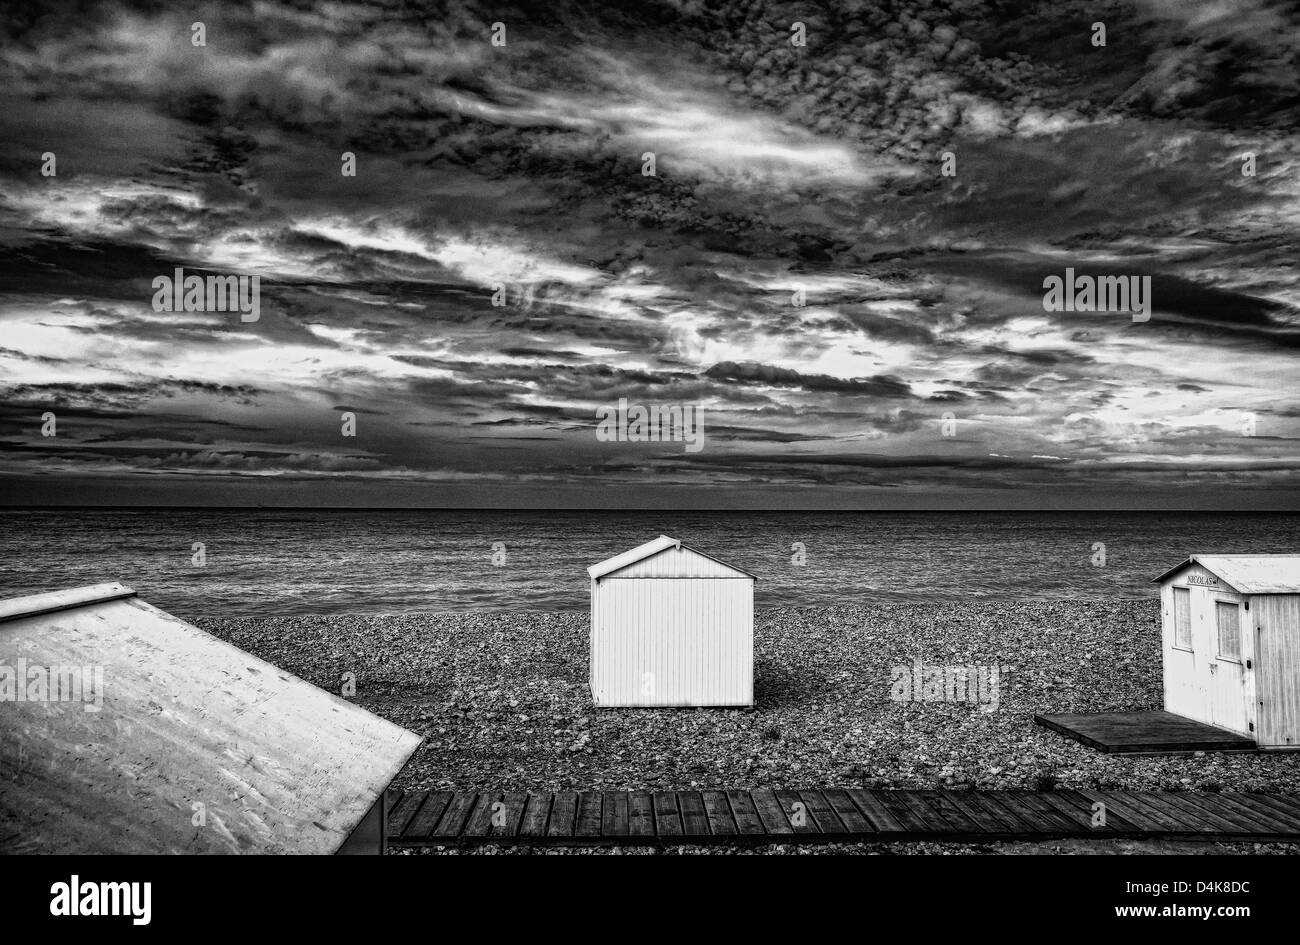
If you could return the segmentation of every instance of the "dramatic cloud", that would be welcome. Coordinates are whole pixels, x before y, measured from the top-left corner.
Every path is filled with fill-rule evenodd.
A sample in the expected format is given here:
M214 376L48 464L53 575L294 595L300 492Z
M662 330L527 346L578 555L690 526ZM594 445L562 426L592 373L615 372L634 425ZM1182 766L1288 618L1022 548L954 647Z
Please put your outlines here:
M1187 504L1290 503L1300 430L1300 272L1295 265L1300 214L1300 17L1290 3L1148 0L1020 4L1012 21L993 2L792 4L662 2L595 10L588 6L270 2L189 13L149 3L53 4L2 14L0 69L0 476L8 501L203 501L260 502L579 504L675 493L687 504L865 504L1133 504L1164 492ZM154 280L180 270L195 276L257 275L261 310L251 322L235 311L155 311ZM598 440L596 411L623 403L703 410L704 449L686 453L680 441ZM1066 274L1150 280L1151 314L1044 309L1043 280ZM192 43L192 22L203 18L206 46ZM506 45L492 45L492 23L505 24Z

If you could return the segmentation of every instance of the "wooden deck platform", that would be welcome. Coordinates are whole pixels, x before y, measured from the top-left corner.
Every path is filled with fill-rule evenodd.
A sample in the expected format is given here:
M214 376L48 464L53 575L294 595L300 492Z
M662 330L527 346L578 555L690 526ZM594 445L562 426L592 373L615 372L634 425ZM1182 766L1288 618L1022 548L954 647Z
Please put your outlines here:
M1257 751L1257 747L1253 739L1161 710L1149 711L1036 715L1035 722L1097 750L1108 753L1172 753L1198 751Z
M943 839L973 842L1083 837L1102 838L1172 838L1196 840L1300 840L1300 796L1174 792L1167 793L1059 790L1054 792L824 789L820 790L717 790L662 792L505 793L391 792L388 822L389 843L399 845L470 844L582 844L771 843Z

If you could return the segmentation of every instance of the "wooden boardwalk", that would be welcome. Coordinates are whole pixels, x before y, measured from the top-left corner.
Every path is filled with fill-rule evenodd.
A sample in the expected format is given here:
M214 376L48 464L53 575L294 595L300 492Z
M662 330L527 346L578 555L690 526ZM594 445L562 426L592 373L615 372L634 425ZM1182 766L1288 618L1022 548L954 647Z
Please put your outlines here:
M970 841L1023 840L1076 837L1111 838L1173 838L1199 840L1300 840L1300 797L1286 795L1068 790L1049 792L825 789L821 790L742 790L522 793L482 792L390 792L388 842L399 845L464 844L579 844L768 843L942 839Z

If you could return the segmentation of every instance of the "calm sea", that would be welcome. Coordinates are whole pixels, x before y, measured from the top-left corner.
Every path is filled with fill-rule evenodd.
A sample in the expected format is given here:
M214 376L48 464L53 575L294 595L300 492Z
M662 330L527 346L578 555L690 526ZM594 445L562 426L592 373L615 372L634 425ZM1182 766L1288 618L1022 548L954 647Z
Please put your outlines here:
M183 617L484 610L582 610L588 606L587 566L665 533L758 575L756 606L868 605L876 601L1152 596L1151 578L1192 552L1300 552L1300 515L1189 513L903 513L589 512L73 509L65 510L0 510L0 598L117 579L133 586L151 602ZM206 565L193 564L193 544L203 543ZM802 545L805 565L795 566L796 542Z

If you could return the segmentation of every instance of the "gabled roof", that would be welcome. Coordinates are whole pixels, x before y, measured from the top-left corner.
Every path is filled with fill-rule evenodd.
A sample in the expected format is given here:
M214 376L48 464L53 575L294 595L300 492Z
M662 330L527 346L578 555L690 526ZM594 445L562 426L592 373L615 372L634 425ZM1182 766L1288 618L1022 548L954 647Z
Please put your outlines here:
M1198 564L1213 573L1240 593L1252 594L1263 593L1300 593L1300 555L1282 554L1227 554L1223 555L1194 555L1154 579L1152 583L1162 583L1194 564Z
M344 843L421 742L418 736L140 600L131 588L112 583L0 602L0 684L9 700L0 707L0 834L9 853L333 853ZM18 669L51 679L60 667L72 671L60 688L63 699L43 697L24 680L21 701L13 687Z
M720 565L757 580L757 576L746 570L724 562L696 549L684 545L681 541L661 534L658 538L592 566L588 567L587 571L591 578L597 580L624 569L638 562L671 548L683 548L716 562Z

